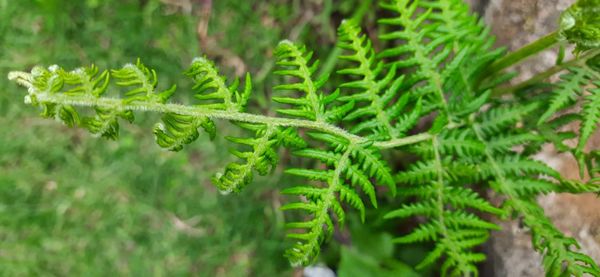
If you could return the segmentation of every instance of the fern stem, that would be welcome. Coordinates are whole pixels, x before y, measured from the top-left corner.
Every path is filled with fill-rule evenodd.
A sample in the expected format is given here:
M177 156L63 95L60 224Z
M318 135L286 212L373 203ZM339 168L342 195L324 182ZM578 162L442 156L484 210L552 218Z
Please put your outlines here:
M324 122L259 115L233 111L228 111L209 109L201 107L169 103L165 104L152 102L139 102L125 103L122 99L103 97L98 98L86 96L78 96L59 94L54 94L38 92L28 97L29 101L67 105L104 108L114 110L127 111L125 110L140 111L146 111L162 113L169 113L194 116L199 117L207 117L213 119L220 119L243 122L266 124L272 126L285 126L311 129L331 134L334 134L349 140L352 143L360 143L368 141L368 139L360 136L355 135L337 126ZM386 141L376 142L373 145L378 148L383 149L387 149L412 144L431 139L431 134L423 133L417 135L394 139Z
M445 223L444 214L445 214L444 193L444 186L443 173L444 169L439 148L439 143L437 137L433 136L431 139L434 155L435 161L435 167L437 178L433 183L437 193L435 201L436 201L436 207L438 211L437 218L438 223L440 228L441 236L448 241L448 252L452 253L451 256L459 257L460 249L455 244L450 237L448 229ZM466 265L462 259L457 259L458 263L457 268L468 268L467 263ZM463 276L470 276L468 272L464 272Z
M586 53L580 56L563 63L556 65L546 70L535 75L529 79L513 86L505 87L499 87L494 89L492 95L496 97L515 93L519 91L542 81L570 67L575 66L587 66L586 64L587 60L596 56L596 55L600 54L600 50L594 50ZM591 72L595 72L593 69Z
M540 52L553 46L559 42L559 36L557 30L509 54L498 60L490 65L486 71L487 74L482 74L482 76L492 76L501 71L526 59Z
M387 141L379 142L374 143L374 146L381 149L385 149L394 148L402 146L414 144L425 141L430 140L434 137L432 135L428 133L422 133L416 135L404 137L405 138L392 139Z

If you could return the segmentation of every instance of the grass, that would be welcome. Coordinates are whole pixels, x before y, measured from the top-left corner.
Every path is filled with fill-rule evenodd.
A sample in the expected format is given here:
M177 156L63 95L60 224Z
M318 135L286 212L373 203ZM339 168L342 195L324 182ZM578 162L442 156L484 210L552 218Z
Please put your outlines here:
M186 275L209 276L264 276L289 275L292 270L281 255L285 246L275 178L260 178L239 196L222 196L210 183L210 177L231 158L223 150L229 145L221 138L211 144L205 136L181 153L164 152L152 142L151 127L158 118L138 116L146 124L141 129L125 125L119 142L110 142L96 138L78 129L70 129L50 120L38 119L38 111L23 105L21 90L0 78L0 239L0 276L59 276L138 275L169 276ZM156 0L140 1L0 0L0 75L5 76L9 70L25 70L36 64L56 63L71 68L93 62L102 68L115 67L142 57L146 63L159 70L162 84L172 83L181 78L181 72L194 56L201 55L196 28L199 17L195 12L187 14ZM280 27L264 26L264 16L270 16L275 24L290 11L285 4L273 5L233 1L215 1L208 33L219 46L241 56L250 71L257 72L264 66L260 58L275 45L282 32ZM256 40L262 42L250 48L239 45ZM226 14L235 21L218 20ZM188 89L190 84L182 83L180 92ZM259 5L260 14L251 12ZM235 72L226 66L224 71Z

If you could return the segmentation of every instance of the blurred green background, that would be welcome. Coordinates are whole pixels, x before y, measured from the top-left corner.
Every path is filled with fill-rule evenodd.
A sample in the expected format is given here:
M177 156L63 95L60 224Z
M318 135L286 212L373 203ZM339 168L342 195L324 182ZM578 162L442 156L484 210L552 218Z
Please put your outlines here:
M23 104L24 91L2 77L0 83L0 276L94 276L103 275L170 276L185 275L208 276L292 276L294 272L282 255L286 246L278 183L280 171L267 178L259 178L239 195L221 196L210 182L210 177L230 160L223 135L237 132L221 122L221 135L212 143L204 136L180 153L165 152L154 144L151 128L157 118L151 115L137 114L140 125L123 125L120 139L116 142L95 138L83 130L68 128L55 121L40 118L38 110ZM252 72L256 86L254 109L265 109L273 82L269 75L273 68L272 50L279 40L287 38L307 43L317 50L317 54L326 60L335 38L335 27L341 18L352 13L356 1L318 0L314 1L170 0L0 0L0 75L5 77L10 70L28 70L35 65L59 64L68 69L93 63L102 68L116 68L139 57L149 66L157 69L163 88L177 82L180 95L190 88L180 74L195 56L205 55L216 61L223 71L231 76Z

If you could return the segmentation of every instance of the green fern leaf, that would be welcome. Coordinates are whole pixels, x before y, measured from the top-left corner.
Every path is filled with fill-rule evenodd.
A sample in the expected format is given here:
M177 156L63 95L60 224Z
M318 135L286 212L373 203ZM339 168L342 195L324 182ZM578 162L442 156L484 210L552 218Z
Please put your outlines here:
M359 146L353 148L351 155L355 163L359 164L361 169L365 173L370 177L376 178L379 183L383 185L387 185L390 189L393 195L397 194L396 193L396 188L394 178L389 167L387 165L382 159L381 155L378 150L374 148L369 145L365 145Z
M171 113L167 113L162 118L163 123L157 124L154 129L155 138L158 145L171 151L180 151L186 145L196 140L199 136L198 128L202 127L209 135L212 140L216 135L216 127L213 121L205 117L196 117L188 115L182 115Z
M278 156L275 149L279 146L287 144L296 147L302 147L305 145L300 137L292 130L283 130L278 127L271 125L248 124L238 123L239 126L255 133L255 138L249 138L227 137L228 141L251 148L251 151L243 152L236 150L230 150L231 153L238 158L244 160L244 163L239 163L233 162L227 165L222 173L217 173L213 178L213 182L221 192L225 193L234 192L238 192L247 185L252 182L254 170L263 176L271 172L276 166L278 162Z
M288 97L274 97L273 100L279 103L292 105L294 108L276 110L281 114L318 121L325 121L326 119L322 93L320 91L321 87L327 82L329 76L325 76L313 81L313 76L318 68L319 62L317 61L311 64L312 52L308 52L304 46L298 46L289 41L282 41L276 48L275 53L277 60L277 65L284 67L274 73L299 79L298 83L285 84L276 86L275 89L286 91L296 91L302 93L302 98Z
M140 102L145 102L164 103L172 96L176 89L175 85L165 91L159 92L156 90L158 82L156 71L148 68L138 59L135 65L133 64L128 64L118 70L112 70L112 76L119 80L116 84L125 87L134 86L137 88L129 90L125 94L126 98L124 100L125 103Z
M347 89L347 95L338 99L347 102L365 103L346 116L346 120L355 120L361 118L362 122L354 127L351 131L356 134L371 132L370 137L375 140L383 140L395 137L400 137L410 126L405 127L403 131L393 126L394 118L398 116L406 103L402 104L390 111L386 108L391 105L396 105L391 103L403 79L395 77L396 70L394 66L384 75L384 64L377 59L371 42L361 31L354 21L348 20L342 22L338 30L339 36L338 46L349 54L340 56L340 59L348 61L354 66L338 70L338 74L353 76L355 80L341 84L341 88ZM392 86L382 95L381 93L390 85ZM401 100L406 102L407 98Z
M557 86L547 111L540 117L538 124L547 121L552 116L560 110L570 105L576 100L577 96L581 94L583 90L583 86L588 83L589 76L586 70L574 67L569 69L570 72L561 76L562 81Z
M480 116L480 121L481 121L478 125L482 132L487 136L491 137L502 132L506 128L511 126L515 126L518 122L522 120L523 116L527 115L536 109L538 105L534 103L534 104L525 105L516 107L501 107L490 110Z
M123 111L117 111L110 109L97 108L95 108L96 114L94 117L87 117L83 119L83 125L92 133L104 137L108 139L117 140L119 133L119 119L123 119L131 123L134 121L134 116L133 112L129 110Z
M110 76L107 70L99 74L99 70L94 64L89 67L81 68L70 72L60 71L65 83L73 87L64 93L68 95L77 95L99 97L104 94L109 84Z
M395 239L396 243L411 243L425 241L434 241L436 245L435 249L418 265L419 269L445 257L442 267L442 274L467 274L477 272L475 264L481 261L483 255L471 252L472 248L485 242L489 230L495 230L499 227L482 219L469 212L465 211L467 208L499 215L503 215L504 211L493 206L462 184L454 184L459 180L466 182L467 180L454 177L466 173L462 170L457 170L457 161L453 161L450 157L442 159L444 152L443 140L444 135L440 134L434 138L429 147L421 146L421 152L427 152L424 156L427 160L414 163L409 170L397 174L398 183L408 183L412 186L406 189L400 188L399 194L405 196L418 196L417 202L412 204L404 204L401 208L387 214L385 218L423 216L428 219L428 223L423 224L408 235ZM460 146L448 146L445 154L460 156L468 153ZM458 136L449 134L449 138L459 138L474 137L474 135L464 131L460 131ZM480 144L472 155L484 152Z
M549 180L541 179L545 175L560 180L560 175L543 163L524 158L513 152L506 152L497 156L493 155L493 147L490 147L480 126L476 124L472 127L480 141L487 146L481 168L482 179L487 179L492 188L508 198L504 206L508 213L514 211L523 217L524 224L532 229L532 243L535 249L543 255L543 262L546 272L550 276L581 276L585 273L600 275L600 269L592 259L578 252L571 250L574 240L563 235L550 221L544 214L543 210L534 199L538 194L556 190L556 185Z
M454 32L447 33L435 31L441 28L431 21L435 21L437 10L421 6L421 1L397 0L384 1L381 6L395 14L394 17L378 20L381 25L396 27L396 30L379 35L383 41L404 40L406 44L388 48L378 54L381 58L392 59L387 63L401 69L415 71L407 77L401 89L410 90L414 97L425 97L429 105L423 111L428 112L438 108L453 120L446 99L444 88L444 81L463 64L466 56L466 50L462 50L449 57L453 50L452 42L455 36Z
M598 127L600 123L600 79L593 84L597 87L594 89L588 89L589 93L585 98L583 106L583 114L582 125L580 131L580 135L578 144L577 148L581 153L592 135Z
M204 58L195 58L186 73L186 75L193 79L195 84L192 89L197 93L193 96L198 100L202 101L200 105L205 108L240 112L244 111L250 96L252 88L252 82L249 74L246 75L244 92L238 92L239 80L237 79L229 86L226 85L226 78L220 75L214 63Z

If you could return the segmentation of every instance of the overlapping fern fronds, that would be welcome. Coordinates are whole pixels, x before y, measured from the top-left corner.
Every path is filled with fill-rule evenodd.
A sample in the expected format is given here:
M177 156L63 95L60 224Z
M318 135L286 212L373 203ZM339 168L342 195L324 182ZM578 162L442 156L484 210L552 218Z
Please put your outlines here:
M424 241L434 241L437 245L417 267L423 268L443 259L442 275L476 274L477 270L476 264L485 259L485 255L476 252L472 249L488 240L489 230L498 229L496 225L482 219L472 211L484 212L500 215L503 211L493 206L472 190L471 186L478 182L476 165L473 161L483 152L484 146L478 142L473 134L461 129L452 129L462 124L487 101L486 95L477 95L473 77L482 66L489 62L491 56L475 56L473 50L489 47L485 40L471 40L484 32L476 19L470 16L462 4L455 1L397 1L384 2L383 7L394 12L394 17L380 20L382 24L393 27L380 37L385 40L401 40L402 44L385 50L380 54L393 67L397 67L409 72L406 85L400 88L407 90L412 99L424 97L428 106L424 112L437 111L437 117L430 132L433 136L432 140L421 143L410 148L422 159L397 175L396 181L400 187L399 194L415 201L387 214L387 218L403 218L415 216L425 216L428 220L409 234L396 239L396 243L412 243ZM476 96L480 97L479 101L472 101Z
M474 252L473 248L486 242L489 235L489 230L497 230L499 227L482 219L471 211L485 212L500 215L504 212L493 206L469 188L469 180L474 183L476 171L475 165L471 163L472 158L483 151L483 146L474 139L472 134L463 131L459 133L453 130L440 133L431 141L416 146L415 150L422 155L423 160L413 165L406 171L401 172L396 176L396 180L400 186L399 194L411 198L416 197L417 201L411 204L405 204L399 209L386 214L386 218L403 218L415 216L425 216L428 220L409 234L395 239L396 243L402 244L429 241L435 242L436 246L416 268L421 269L445 257L442 267L442 274L454 276L464 274L475 274L477 270L476 263L485 260L485 255ZM452 156L460 157L455 160Z
M487 29L468 13L461 1L387 1L383 7L396 13L395 17L381 20L381 24L394 26L381 38L404 41L401 45L384 51L382 55L389 63L410 71L406 88L413 96L434 95L425 98L438 114L430 133L434 134L431 142L424 142L411 148L423 159L397 175L397 181L401 188L399 194L417 200L412 204L405 204L399 209L388 214L389 218L423 215L429 220L411 233L397 239L397 243L411 243L428 240L436 242L436 246L418 267L423 267L443 258L441 274L453 276L477 273L475 264L486 257L473 251L473 247L485 242L489 231L496 227L464 209L505 216L516 212L532 230L536 249L545 255L546 270L550 273L580 274L584 272L598 274L598 267L590 258L569 248L564 242L572 240L561 234L543 214L543 210L535 201L535 195L564 190L558 185L564 182L556 171L522 153L515 152L515 147L543 141L541 135L517 128L518 124L523 124L522 117L540 107L532 103L508 105L490 101L490 92L476 80L482 69L501 54L501 50L489 51L493 40L487 38ZM476 184L487 185L508 198L502 208L495 208L469 188ZM451 221L458 216L463 220L459 223ZM584 129L580 140L585 140L587 135ZM536 217L541 219L537 222L528 222ZM586 115L587 120L594 120L593 116ZM464 199L469 205L455 199ZM572 85L579 90L581 86Z
M320 161L326 169L308 169L296 168L285 170L289 174L299 176L317 182L317 187L309 186L299 186L284 190L283 193L305 197L306 201L294 202L284 206L283 210L305 210L311 218L306 221L288 223L286 227L300 231L289 233L288 237L296 239L295 245L285 253L293 264L307 264L313 261L319 252L321 243L332 236L335 224L331 216L335 216L335 222L342 226L346 216L342 204L344 202L358 210L364 222L366 206L357 192L359 188L367 195L373 206L377 206L374 180L395 190L395 185L390 169L380 155L377 149L372 147L370 142L354 141L336 135L320 132L312 132L308 134L311 139L310 147L294 152L296 156ZM315 121L324 121L332 124L342 119L354 105L354 101L334 102L339 95L339 90L327 96L319 90L327 80L327 75L317 79L312 76L317 71L318 61L311 62L312 53L307 53L303 47L284 41L277 48L277 64L284 68L277 71L281 75L301 80L296 83L280 85L275 88L295 91L301 93L301 97L278 97L273 99L278 102L293 105L295 109L279 109L280 113Z
M402 43L394 45L380 52L379 57L386 59L388 66L395 66L397 70L403 70L411 72L405 79L400 89L410 91L413 97L425 97L424 113L438 109L448 115L449 109L444 92L444 81L463 63L467 53L467 47L453 54L455 49L453 44L456 34L453 30L449 29L445 32L438 31L438 24L431 23L445 16L437 14L440 10L422 6L421 1L397 0L381 2L381 7L394 13L393 17L378 20L380 24L387 26L392 29L380 35L380 39L386 41L401 41ZM424 7L426 11L421 12Z
M485 155L480 161L480 177L490 183L491 187L506 198L503 208L508 212L515 212L523 219L523 223L532 230L532 246L544 256L544 266L548 276L582 276L587 273L596 276L600 273L600 267L589 257L577 251L574 247L579 248L578 243L572 238L566 236L556 228L544 214L543 210L536 201L536 196L555 191L562 191L561 185L563 181L559 173L543 163L523 156L511 149L525 143L524 138L528 131L515 128L525 115L534 110L531 106L517 107L496 108L496 112L490 111L474 122L471 127L478 140L485 146ZM529 135L531 140L535 139L535 135ZM505 118L500 122L496 118Z
M545 124L560 113L566 113L574 115L569 117L562 115L557 117L564 119L559 122L563 125L576 121L579 121L581 125L577 146L573 149L569 149L575 156L582 166L582 175L585 168L586 160L590 159L585 152L588 142L600 124L600 53L593 52L586 54L590 57L582 61L580 66L572 66L567 69L567 73L561 74L561 81L556 84L549 102L548 107L537 123L543 128ZM574 105L581 105L581 110L580 114L572 113L578 109ZM555 144L564 145L560 139ZM588 168L588 172L594 169ZM561 150L568 150L563 147Z
M476 250L498 226L488 217L518 217L531 230L533 247L544 256L544 266L549 276L592 274L600 277L600 268L592 259L577 251L577 243L554 227L535 200L538 195L554 192L597 192L600 185L600 151L584 149L600 122L600 54L596 48L595 21L586 16L598 0L580 0L563 18L574 19L574 24L562 28L561 36L578 43L576 60L555 67L550 72L569 71L553 89L553 97L528 96L494 97L501 84L510 77L496 61L507 63L502 49L492 49L493 41L488 28L459 0L387 0L380 5L392 15L379 21L384 31L379 37L387 47L378 52L355 20L343 21L338 31L342 63L337 72L343 80L340 84L327 85L330 76L317 76L319 63L305 46L282 40L275 50L277 71L284 83L275 87L278 117L255 114L246 111L253 88L248 74L241 89L239 80L228 81L208 59L196 57L185 74L193 80L193 105L183 105L169 102L177 87L159 90L157 73L140 62L116 70L100 72L95 66L68 71L55 66L49 68L35 67L31 73L15 72L8 76L29 89L26 102L42 107L44 117L55 118L70 126L80 125L101 136L116 140L122 119L133 123L135 110L161 113L162 119L154 128L157 145L171 151L178 151L199 137L201 127L211 139L217 135L215 119L228 120L250 133L250 137L226 137L238 147L229 150L238 159L212 178L218 189L225 193L238 192L252 181L254 174L265 175L277 166L279 149L284 148L311 165L285 169L285 173L307 179L305 183L284 189L283 193L299 198L282 208L303 214L299 220L286 224L295 243L286 253L293 265L305 265L317 260L321 245L347 220L348 206L359 212L362 221L366 220L368 206L379 207L378 193L398 194L408 201L393 206L399 208L386 214L387 219L423 218L420 227L394 240L398 244L433 242L434 247L417 268L439 263L442 276L477 275L477 264L486 258ZM554 143L560 151L572 151L591 177L589 182L565 180L553 169L531 157L546 143ZM381 152L393 149L415 155L418 160L394 173L386 158L396 157ZM105 96L112 76L117 86L128 88L119 98ZM504 201L498 208L478 193L491 189ZM580 135L560 130L561 126L574 121L581 122ZM582 113L557 115L578 103L582 103ZM578 145L572 149L565 141L578 137ZM90 111L82 111L80 107L91 107ZM377 190L378 184L388 188Z
M350 129L351 133L360 134L366 133L374 140L386 140L404 136L418 121L421 111L420 100L409 114L405 110L409 101L410 94L406 93L396 99L399 95L399 89L402 85L405 76L396 76L396 66L391 66L386 74L384 70L384 63L377 58L370 39L360 32L360 28L351 20L341 22L339 30L339 38L338 47L348 51L340 59L350 61L352 67L340 69L337 74L348 75L356 79L340 85L345 94L338 100L350 103L354 102L357 107L345 117L345 121L361 121Z

